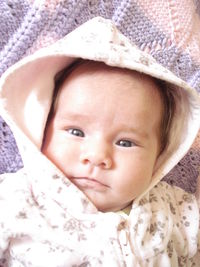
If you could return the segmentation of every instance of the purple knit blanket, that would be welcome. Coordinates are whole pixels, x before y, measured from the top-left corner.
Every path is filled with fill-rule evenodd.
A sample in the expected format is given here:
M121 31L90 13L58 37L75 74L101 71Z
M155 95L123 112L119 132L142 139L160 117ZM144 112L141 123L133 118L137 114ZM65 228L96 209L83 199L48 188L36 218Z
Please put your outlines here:
M16 1L6 0L0 0L0 75L10 66L25 56L32 53L38 49L46 46L61 38L78 26L89 19L96 16L100 16L111 19L115 22L116 26L133 42L143 50L148 52L160 63L172 71L200 92L200 4L199 0L169 0L165 1L157 0L153 1L147 0L133 1L135 0L93 0L89 1L83 0L79 1L73 0L20 0ZM190 151L164 179L169 183L184 188L186 191L194 193L196 189L196 181L198 176L200 165L200 136L198 136ZM16 145L15 140L9 128L0 116L0 173L11 172L15 172L23 166L21 158Z

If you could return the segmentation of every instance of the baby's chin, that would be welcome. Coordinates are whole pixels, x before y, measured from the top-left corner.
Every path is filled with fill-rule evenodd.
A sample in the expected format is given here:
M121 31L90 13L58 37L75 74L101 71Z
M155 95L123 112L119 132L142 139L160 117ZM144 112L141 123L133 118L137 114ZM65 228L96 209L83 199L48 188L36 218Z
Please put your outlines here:
M117 211L121 209L117 206L106 203L102 202L104 203L98 201L98 202L94 200L89 196L86 193L86 195L93 204L97 209L99 211L104 213L107 212L117 212Z
M132 201L123 205L119 205L121 204L117 205L116 204L114 205L115 204L111 205L100 205L93 203L100 212L116 212L121 211L127 208L131 205Z
M130 205L131 203L132 205L132 200L130 200L124 203L120 202L121 199L118 200L115 193L114 195L110 194L110 188L106 189L108 190L108 195L106 191L101 192L101 191L94 190L90 188L84 188L84 190L80 188L79 188L86 196L92 203L97 209L98 211L103 212L117 212L124 209Z

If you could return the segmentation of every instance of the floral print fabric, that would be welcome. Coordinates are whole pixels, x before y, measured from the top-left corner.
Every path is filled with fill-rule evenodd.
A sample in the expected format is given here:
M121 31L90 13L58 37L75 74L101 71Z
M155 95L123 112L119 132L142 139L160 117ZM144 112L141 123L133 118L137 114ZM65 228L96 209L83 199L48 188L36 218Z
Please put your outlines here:
M4 267L29 266L39 267L72 266L182 266L198 266L199 258L198 244L199 222L198 208L195 198L191 195L178 188L173 188L165 182L161 182L137 203L133 203L131 211L129 216L111 212L107 213L98 212L83 194L65 177L58 173L46 163L41 171L41 166L27 173L24 169L16 174L2 175L0 182L0 208L1 212L0 223L0 266Z

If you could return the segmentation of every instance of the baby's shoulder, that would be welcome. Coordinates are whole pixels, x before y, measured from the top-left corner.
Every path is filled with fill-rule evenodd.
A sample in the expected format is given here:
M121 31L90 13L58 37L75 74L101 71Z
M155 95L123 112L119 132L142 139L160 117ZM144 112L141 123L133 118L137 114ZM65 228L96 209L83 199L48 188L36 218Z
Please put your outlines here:
M150 197L151 199L151 194L157 198L158 203L165 203L164 205L176 222L181 222L187 229L187 226L194 224L195 228L199 222L199 210L197 201L195 195L187 192L180 188L176 186L172 186L167 183L163 181L158 184L150 193Z
M154 193L158 194L162 196L162 199L164 196L165 201L170 202L174 202L179 206L183 204L184 203L192 203L192 202L196 203L196 198L194 194L187 192L181 188L177 186L173 186L164 181L160 181L151 191L153 193Z

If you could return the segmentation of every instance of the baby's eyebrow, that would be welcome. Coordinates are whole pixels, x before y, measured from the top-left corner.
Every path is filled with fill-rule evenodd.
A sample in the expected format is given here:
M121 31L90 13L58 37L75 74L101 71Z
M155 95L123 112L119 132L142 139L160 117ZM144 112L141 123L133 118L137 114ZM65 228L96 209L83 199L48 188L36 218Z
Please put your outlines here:
M142 129L131 126L126 125L122 124L119 129L121 129L122 133L123 131L126 132L133 133L145 139L149 138L149 133L144 130L142 130Z
M63 113L65 114L61 113L63 114L58 114L58 117L57 118L62 121L66 121L70 120L77 121L92 121L93 118L92 118L91 114L89 115L81 113L67 112Z
M64 113L58 114L58 118L59 122L64 123L66 123L71 122L69 123L83 122L89 124L93 122L95 121L93 120L98 120L98 115L96 114L87 114L76 112L67 111ZM127 133L134 134L143 139L148 139L149 137L149 133L143 129L139 128L141 127L137 127L131 126L125 123L120 123L117 127L118 131L124 133L124 134Z

